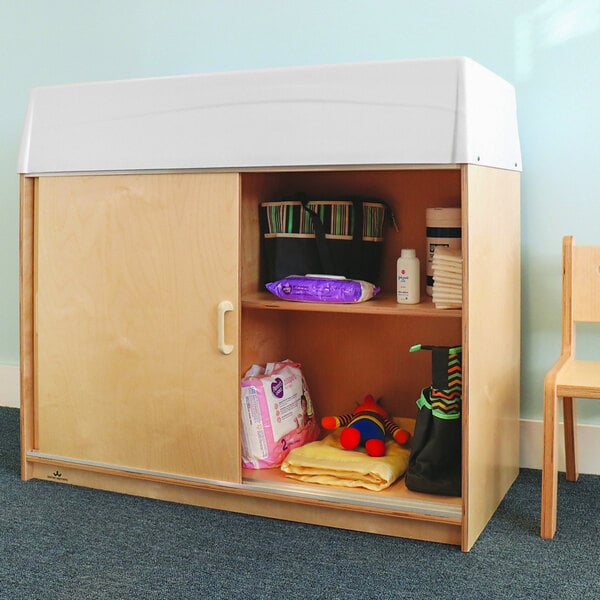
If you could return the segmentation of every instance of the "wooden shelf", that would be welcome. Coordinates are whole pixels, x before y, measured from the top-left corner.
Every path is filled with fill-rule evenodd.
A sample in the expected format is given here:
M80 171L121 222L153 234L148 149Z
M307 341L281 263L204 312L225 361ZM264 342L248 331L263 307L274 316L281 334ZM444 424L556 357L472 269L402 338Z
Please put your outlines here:
M248 491L273 493L291 496L318 503L341 503L341 504L367 507L371 510L411 514L417 517L426 515L431 518L445 519L460 521L462 512L462 498L431 495L413 492L407 489L403 477L387 489L375 492L359 488L347 488L298 482L285 476L279 468L254 470L250 469L243 469L243 486Z
M359 314L364 315L369 314L380 315L451 318L461 318L463 312L459 309L437 309L428 295L421 298L421 303L413 305L403 305L398 303L394 294L388 293L382 293L369 301L349 304L335 303L296 302L279 299L266 291L243 295L241 306L245 309L258 309L309 312L321 312Z

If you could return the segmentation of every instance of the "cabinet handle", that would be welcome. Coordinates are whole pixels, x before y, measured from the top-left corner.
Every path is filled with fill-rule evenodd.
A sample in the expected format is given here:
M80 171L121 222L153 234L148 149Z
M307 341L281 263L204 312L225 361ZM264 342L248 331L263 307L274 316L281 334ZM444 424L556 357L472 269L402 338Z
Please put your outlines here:
M225 343L225 313L233 310L233 306L231 302L227 300L223 300L218 305L218 317L217 321L218 335L218 349L222 354L227 355L233 352L234 346Z

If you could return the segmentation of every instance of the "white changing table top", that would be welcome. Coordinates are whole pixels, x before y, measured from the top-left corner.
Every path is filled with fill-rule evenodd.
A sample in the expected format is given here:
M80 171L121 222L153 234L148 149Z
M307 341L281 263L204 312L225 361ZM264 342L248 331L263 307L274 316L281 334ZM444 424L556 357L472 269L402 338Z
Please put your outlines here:
M32 90L22 138L18 169L23 174L119 172L138 171L240 169L316 166L456 164L469 163L521 171L521 163L514 88L495 74L467 58L441 58L255 70L93 83L36 88Z

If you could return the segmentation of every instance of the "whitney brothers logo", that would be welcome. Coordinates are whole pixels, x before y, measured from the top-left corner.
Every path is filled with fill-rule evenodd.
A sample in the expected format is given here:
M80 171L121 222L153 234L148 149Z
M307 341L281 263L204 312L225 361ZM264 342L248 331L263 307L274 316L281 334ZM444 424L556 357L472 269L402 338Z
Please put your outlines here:
M64 482L68 482L67 478L63 477L62 473L57 469L52 473L47 475L48 479L60 481Z

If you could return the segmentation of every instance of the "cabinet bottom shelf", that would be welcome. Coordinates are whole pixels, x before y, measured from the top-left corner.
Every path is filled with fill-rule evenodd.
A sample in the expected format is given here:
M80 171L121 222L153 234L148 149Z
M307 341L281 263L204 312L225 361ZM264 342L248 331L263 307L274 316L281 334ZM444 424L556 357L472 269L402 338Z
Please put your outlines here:
M460 520L462 512L462 498L429 495L413 492L406 487L404 478L400 479L387 489L375 492L360 488L348 488L299 482L287 477L278 469L267 469L261 470L243 469L243 485L248 490L283 495L309 502L330 503L353 507L360 509L388 511L421 517Z

